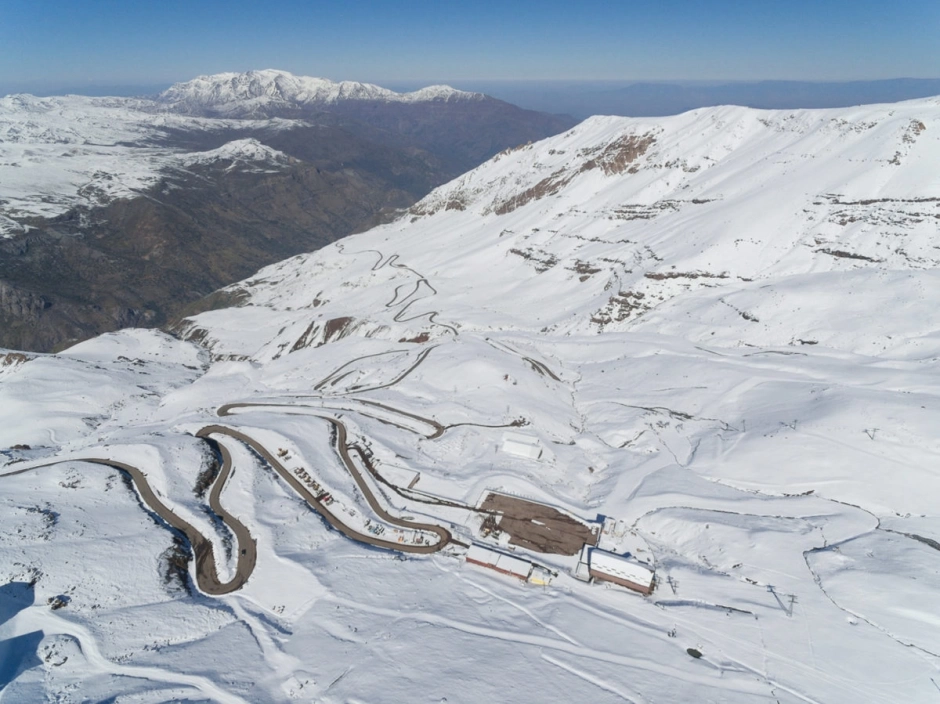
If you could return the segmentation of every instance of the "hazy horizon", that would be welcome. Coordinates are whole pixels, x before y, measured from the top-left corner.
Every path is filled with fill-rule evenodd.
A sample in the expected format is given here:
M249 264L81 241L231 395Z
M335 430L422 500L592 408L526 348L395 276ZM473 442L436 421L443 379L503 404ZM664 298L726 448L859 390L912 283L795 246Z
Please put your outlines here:
M701 79L648 81L624 80L582 80L456 79L438 78L428 80L368 81L399 92L415 90L432 84L443 83L459 89L483 93L526 109L571 116L580 119L596 114L612 114L632 116L653 116L674 114L701 107L730 104L769 109L825 108L889 102L940 95L940 78L903 78L833 82L825 81L763 80L758 81ZM29 93L40 97L71 94L92 96L141 97L154 95L169 87L172 82L151 84L107 85L103 84L67 85L35 90L10 90L0 83L0 94Z

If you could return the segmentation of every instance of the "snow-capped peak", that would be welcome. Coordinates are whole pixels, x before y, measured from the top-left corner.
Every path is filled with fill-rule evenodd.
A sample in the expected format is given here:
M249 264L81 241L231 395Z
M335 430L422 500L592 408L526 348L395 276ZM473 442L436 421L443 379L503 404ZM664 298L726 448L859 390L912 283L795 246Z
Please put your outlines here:
M395 94L400 102L450 101L459 100L481 100L485 98L484 94L472 92L462 91L443 84L439 84L426 87L412 92L400 94Z
M197 152L183 155L181 159L185 165L206 164L221 162L231 162L231 168L240 163L283 165L292 162L291 157L252 138L246 138L229 142L216 149L203 152Z
M266 108L279 107L284 108L331 104L346 101L374 101L408 103L432 101L479 100L483 98L482 94L459 91L448 86L436 85L408 93L398 93L372 84L350 81L336 82L321 78L295 75L285 71L268 69L237 73L230 72L198 77L189 81L176 84L161 94L157 100L175 109L190 110L210 110L226 114L245 113Z

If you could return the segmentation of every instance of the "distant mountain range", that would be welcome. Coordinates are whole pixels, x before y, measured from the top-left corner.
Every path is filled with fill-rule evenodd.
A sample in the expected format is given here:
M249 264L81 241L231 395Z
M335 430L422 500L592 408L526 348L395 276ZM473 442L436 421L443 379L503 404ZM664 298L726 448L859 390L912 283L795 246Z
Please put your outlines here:
M848 107L856 105L887 103L940 95L940 79L914 79L900 78L874 81L813 82L807 81L742 81L736 82L674 81L668 82L630 81L468 81L461 84L464 88L482 91L527 108L554 113L569 114L581 119L594 115L651 116L667 116L703 107L734 105L765 109L795 109Z
M267 70L199 77L150 98L8 96L0 99L0 346L46 351L119 326L164 324L193 301L278 259L315 248L389 218L439 185L503 150L561 132L574 124L573 119L527 111L487 96L437 85L402 95L373 85L295 76L283 71Z
M764 80L760 81L700 81L552 80L459 80L463 92L482 93L527 109L556 114L568 114L580 119L599 114L634 116L672 115L696 108L731 104L764 109L793 109L837 107L894 102L940 95L940 78L894 78L877 80L835 81ZM76 85L53 91L27 90L37 95L135 96L170 93L168 84L142 85ZM421 93L427 84L411 81L397 81L392 87L403 92L405 96ZM282 71L256 71L243 74L218 74L231 77L236 82L250 83L249 75L275 74L284 75ZM23 86L0 86L0 92L24 92ZM179 85L195 90L200 78ZM369 86L361 83L344 82L350 86Z
M224 73L198 77L189 81L176 84L156 96L155 102L181 114L198 114L221 117L271 117L306 111L314 112L348 103L412 104L450 102L485 102L493 100L482 94L460 91L445 85L428 86L412 92L399 93L371 84L351 81L335 82L326 79L294 75L287 72L269 69L239 73Z

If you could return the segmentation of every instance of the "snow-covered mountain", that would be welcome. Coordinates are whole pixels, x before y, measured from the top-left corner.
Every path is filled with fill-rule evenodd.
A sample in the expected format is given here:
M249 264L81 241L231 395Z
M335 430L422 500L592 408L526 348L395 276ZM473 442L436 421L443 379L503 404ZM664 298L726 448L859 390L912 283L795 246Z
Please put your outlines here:
M348 101L365 101L409 104L431 102L483 101L488 99L483 94L460 91L445 85L429 86L410 93L398 93L372 84L348 81L336 82L327 79L295 75L285 71L267 69L237 73L223 73L198 77L189 81L175 84L157 97L157 101L168 109L189 114L199 114L206 112L228 117L244 117L279 109L313 108L333 105Z
M371 85L333 82L272 71L204 77L178 85L155 99L10 96L0 98L0 289L0 345L46 350L127 325L158 325L174 317L195 300L270 263L384 221L446 181L504 149L564 131L573 120L526 111L494 99L437 86L402 95ZM192 270L194 263L206 261L212 251L210 266ZM59 272L54 279L45 275L51 266Z
M371 249L392 249L410 262L420 252L419 269L435 281L439 296L452 295L468 309L458 317L460 329L499 325L563 335L630 330L677 331L698 343L774 346L821 344L857 353L896 349L917 357L936 343L931 311L938 286L940 206L938 99L850 110L766 112L734 107L699 110L666 119L594 117L556 138L505 153L435 191L411 208L411 216L370 234ZM326 255L313 254L280 264L235 289L251 292L251 301L295 309L296 324L305 328L308 315L300 304L319 290L346 289L337 310L346 307L356 278L344 265L330 282L319 271ZM291 327L274 336L244 340L217 332L220 353L268 358L292 333ZM917 313L909 316L871 316L868 291ZM386 321L374 320L369 335L399 335L397 326L382 334ZM812 303L821 298L840 305L842 316ZM285 276L309 283L285 288L278 284ZM467 290L477 271L487 271L486 280ZM540 305L550 296L558 305ZM251 315L249 306L233 313ZM430 335L450 334L432 327Z
M549 116L522 110L477 93L470 93L443 86L431 86L409 93L400 94L371 84L297 76L284 71L266 70L204 76L176 85L154 98L95 98L76 96L39 98L29 95L0 96L0 237L29 229L22 221L33 216L55 216L77 205L95 204L97 198L129 198L151 186L178 162L172 158L194 142L179 137L191 133L257 132L295 130L305 127L314 116L307 111L339 109L348 103L354 108L367 101L422 110L426 106L450 107L448 128L455 130L462 107L497 106L514 113L509 121L532 120L530 140L552 130L534 123ZM516 145L515 137L500 136L497 126L483 122L476 129L487 142ZM558 119L553 124L557 132L566 121ZM433 113L425 122L439 118ZM344 129L356 129L344 122Z
M76 207L92 207L139 196L176 169L196 159L199 153L168 142L167 133L177 132L210 134L239 129L258 133L288 130L298 127L293 121L276 119L260 121L216 120L152 111L153 104L147 100L74 96L40 98L26 95L0 97L0 237L8 237L31 230L31 218L59 216Z
M277 264L213 295L175 334L130 330L101 336L56 355L5 354L0 359L0 576L12 582L0 620L0 653L19 652L1 672L13 698L136 696L248 701L408 700L497 701L514 698L666 702L925 702L936 696L940 651L934 598L940 583L940 439L940 177L940 98L843 110L774 112L719 107L662 119L593 118L556 137L509 151L434 191L394 222ZM586 574L578 554L557 546L594 528L599 547L637 569L654 569L656 586L647 598ZM503 574L474 565L489 549L512 559ZM187 528L168 533L133 497Z
M266 170L289 164L297 160L282 152L272 148L253 138L247 138L230 141L220 147L202 152L191 153L182 157L181 162L188 166L197 165L210 165L222 162L227 164L227 170L239 168Z

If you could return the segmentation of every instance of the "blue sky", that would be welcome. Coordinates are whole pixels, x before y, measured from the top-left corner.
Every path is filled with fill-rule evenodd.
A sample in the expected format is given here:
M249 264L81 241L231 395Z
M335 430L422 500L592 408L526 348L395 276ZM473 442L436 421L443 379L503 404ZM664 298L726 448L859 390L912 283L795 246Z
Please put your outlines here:
M727 0L491 1L360 0L255 2L204 0L0 0L0 85L22 89L78 85L159 84L213 72L273 68L330 78L374 81L488 79L644 80L761 79L836 80L940 76L940 0L789 0Z

